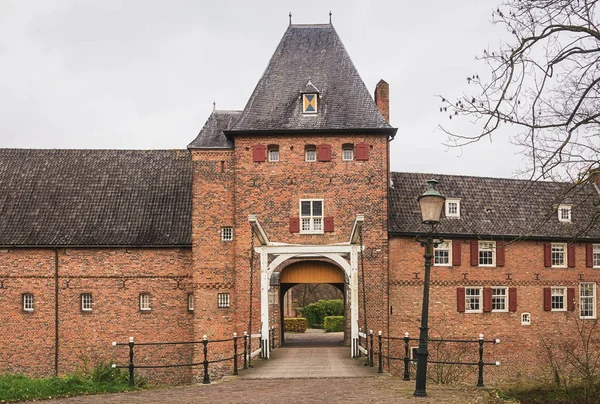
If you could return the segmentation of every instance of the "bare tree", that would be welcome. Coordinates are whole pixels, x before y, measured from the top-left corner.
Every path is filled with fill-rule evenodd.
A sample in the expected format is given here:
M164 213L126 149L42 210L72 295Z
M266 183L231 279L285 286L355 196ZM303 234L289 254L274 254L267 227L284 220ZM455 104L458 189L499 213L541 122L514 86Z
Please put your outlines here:
M469 117L477 124L475 133L458 133L445 126L441 127L448 135L447 145L454 147L464 146L492 136L503 126L510 126L514 134L513 141L521 146L530 163L526 170L532 180L545 179L582 183L588 180L591 172L600 169L600 34L596 0L506 0L492 15L492 22L505 27L511 38L494 50L487 49L477 58L486 64L488 73L467 76L468 89L456 102L441 96L440 112L449 114L449 118Z

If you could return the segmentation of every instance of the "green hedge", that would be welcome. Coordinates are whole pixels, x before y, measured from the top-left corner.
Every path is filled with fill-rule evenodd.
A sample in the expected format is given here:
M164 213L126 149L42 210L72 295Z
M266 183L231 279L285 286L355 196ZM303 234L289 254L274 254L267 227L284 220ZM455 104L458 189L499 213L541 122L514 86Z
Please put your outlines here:
M342 316L328 316L324 318L324 328L326 332L337 332L344 331L344 317Z
M284 330L287 331L296 332L300 332L302 333L306 331L307 327L307 319L305 318L284 318Z
M319 300L318 302L310 304L303 308L299 309L303 317L307 319L309 328L315 328L319 325L324 325L324 318L328 316L344 316L344 305L342 299L336 299L334 300Z

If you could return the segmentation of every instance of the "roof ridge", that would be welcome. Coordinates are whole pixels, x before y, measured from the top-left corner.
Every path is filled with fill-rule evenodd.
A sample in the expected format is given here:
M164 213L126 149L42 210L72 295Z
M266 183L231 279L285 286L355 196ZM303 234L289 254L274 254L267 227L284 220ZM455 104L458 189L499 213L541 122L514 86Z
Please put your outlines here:
M428 175L434 177L449 177L472 178L484 179L499 180L517 181L528 182L534 182L553 183L568 184L569 182L556 181L548 180L536 180L520 178L493 177L489 176L483 176L460 174L445 174L425 172L418 172L396 171L391 171L392 174L407 174L424 175Z

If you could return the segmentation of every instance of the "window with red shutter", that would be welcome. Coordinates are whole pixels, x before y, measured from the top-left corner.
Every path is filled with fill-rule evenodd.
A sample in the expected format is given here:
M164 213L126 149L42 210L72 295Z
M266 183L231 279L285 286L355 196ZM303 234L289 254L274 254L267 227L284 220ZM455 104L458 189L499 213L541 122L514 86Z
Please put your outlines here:
M356 151L355 156L355 160L360 161L365 161L369 159L369 145L365 143L357 143L355 147Z
M289 228L291 233L297 233L300 231L299 222L299 217L291 217L289 220Z
M331 161L331 146L328 144L322 144L317 146L317 157L318 161L322 162L326 162Z
M572 244L568 246L567 251L567 257L568 267L575 267L576 265L576 249L574 244Z
M266 161L266 149L265 145L259 144L255 144L257 145L254 145L252 150L253 152L253 161L256 162L262 162Z
M324 231L327 232L333 232L334 230L334 218L332 217L324 217Z
M593 245L591 244L587 244L586 247L586 267L591 268L592 268L594 263L593 260Z
M497 242L496 257L496 266L504 266L505 264L505 247L504 242Z
M484 288L483 291L483 311L486 312L491 312L492 310L492 289L490 288Z
M454 240L452 243L452 265L455 266L460 266L461 264L461 241L459 240Z
M513 287L509 288L509 311L512 312L516 312L517 310L517 289L516 287Z
M574 311L575 309L575 288L567 288L567 310L570 311Z
M544 244L544 266L546 267L550 267L552 266L551 255L551 243L548 243Z
M470 260L471 266L478 266L479 260L478 241L476 240L471 240L470 245Z
M551 311L552 309L552 301L551 288L548 287L543 289L543 303L544 311Z
M465 312L465 288L457 288L457 311L460 312Z

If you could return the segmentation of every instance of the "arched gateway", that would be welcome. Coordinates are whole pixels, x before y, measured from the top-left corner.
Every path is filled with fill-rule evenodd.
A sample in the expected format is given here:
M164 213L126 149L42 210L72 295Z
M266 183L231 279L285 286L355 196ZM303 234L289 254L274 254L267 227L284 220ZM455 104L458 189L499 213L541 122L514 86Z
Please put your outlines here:
M269 290L273 273L291 260L303 259L309 261L317 259L326 259L344 271L345 275L344 279L337 278L335 273L325 270L321 274L325 282L341 280L346 283L350 298L350 336L351 344L350 357L358 356L358 260L360 251L362 247L359 243L364 219L363 215L356 216L348 242L328 245L309 245L278 243L270 241L266 233L262 227L256 215L249 215L248 219L254 234L261 244L254 249L260 255L261 283L261 325L263 354L267 359L270 355L270 346L268 342L269 328ZM286 276L290 277L289 281L299 281L307 270L298 265L297 270L288 272Z

